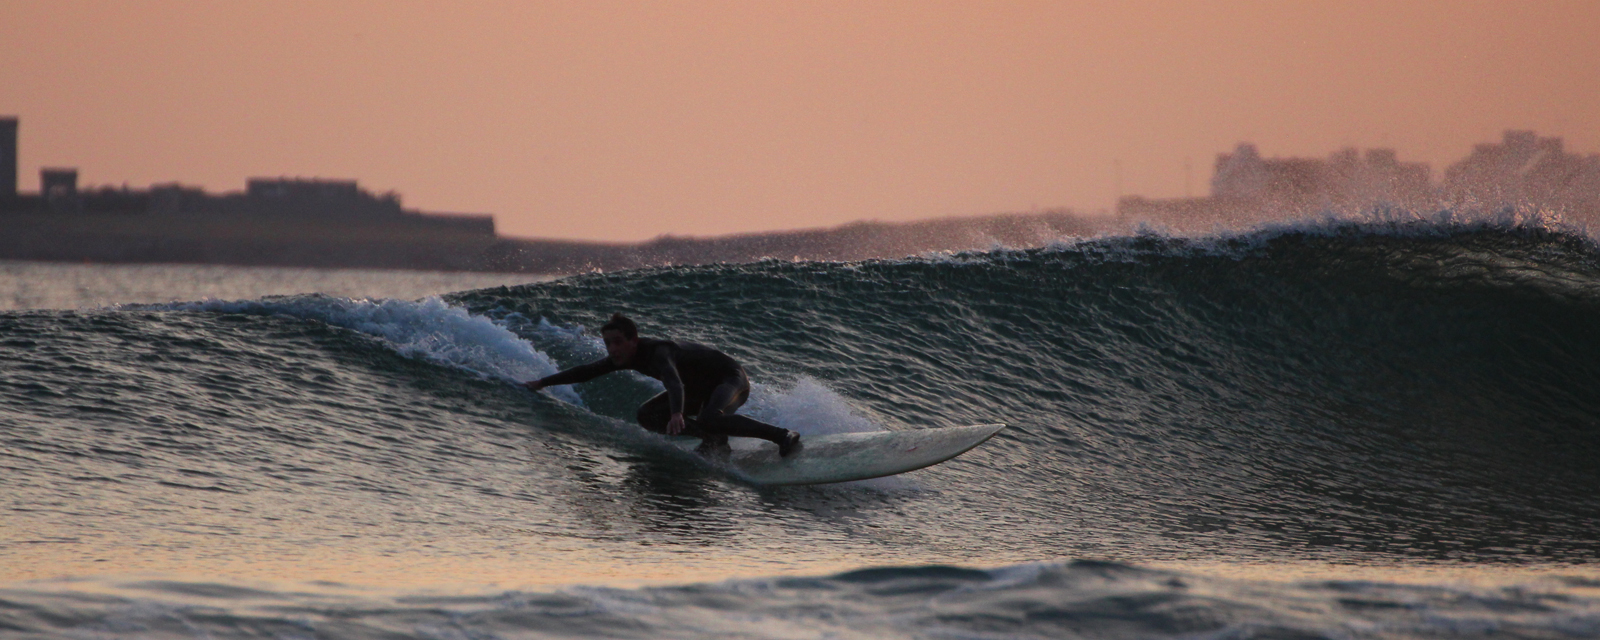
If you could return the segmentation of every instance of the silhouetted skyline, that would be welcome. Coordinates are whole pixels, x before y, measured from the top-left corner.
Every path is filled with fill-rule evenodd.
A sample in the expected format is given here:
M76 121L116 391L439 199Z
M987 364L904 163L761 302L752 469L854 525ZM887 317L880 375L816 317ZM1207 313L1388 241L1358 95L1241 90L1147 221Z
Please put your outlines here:
M18 1L0 10L0 112L25 115L20 173L32 177L42 167L78 167L82 184L160 184L177 180L215 192L240 190L247 176L355 176L378 193L397 189L422 210L492 211L505 235L624 241L669 234L710 235L1055 208L1109 211L1119 193L1178 198L1187 183L1203 190L1213 155L1248 140L1266 157L1319 157L1343 147L1396 149L1407 159L1443 168L1508 128L1561 136L1577 154L1600 151L1599 5L1591 2L1091 3L551 3L489 2L449 7L357 1L328 4Z
M1133 194L1119 199L1117 217L1122 224L1156 223L1194 231L1217 225L1237 227L1260 222L1327 214L1360 215L1382 208L1428 213L1444 209L1468 216L1506 207L1537 208L1574 223L1600 225L1600 154L1568 154L1562 137L1542 137L1535 131L1506 130L1501 141L1476 144L1471 154L1447 166L1437 181L1427 162L1401 161L1396 149L1340 149L1323 158L1264 158L1253 143L1241 143L1232 151L1218 154L1209 197L1151 198Z

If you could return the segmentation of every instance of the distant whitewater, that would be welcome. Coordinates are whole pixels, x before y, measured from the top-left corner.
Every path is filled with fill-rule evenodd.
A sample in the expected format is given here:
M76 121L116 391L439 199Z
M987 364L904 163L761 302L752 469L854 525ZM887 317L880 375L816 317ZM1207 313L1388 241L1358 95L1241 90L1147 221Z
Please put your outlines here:
M761 637L1370 636L1498 635L1560 637L1599 635L1600 497L1600 245L1582 231L1528 217L1458 219L1441 216L1319 221L1192 238L1154 232L1062 241L1043 247L860 262L762 262L601 273L410 300L302 296L0 314L1 565L18 581L0 592L0 629L40 636L234 637L743 636ZM716 344L747 364L758 384L749 411L799 431L904 429L1000 421L1012 427L967 456L889 481L794 489L752 488L631 425L632 409L660 387L647 378L619 376L539 395L512 385L600 355L592 329L614 310L634 315L647 333ZM1522 576L1520 587L1317 580L1289 584L1217 578L1153 567L1206 565L1490 569ZM451 598L427 594L446 585L674 582L712 585L631 589L478 590ZM394 586L382 595L352 586L244 586L252 578Z

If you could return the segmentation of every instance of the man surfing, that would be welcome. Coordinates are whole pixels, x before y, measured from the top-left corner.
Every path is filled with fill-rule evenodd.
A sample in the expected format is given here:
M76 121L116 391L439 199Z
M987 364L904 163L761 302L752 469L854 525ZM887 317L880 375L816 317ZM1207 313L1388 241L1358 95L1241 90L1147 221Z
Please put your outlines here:
M750 385L744 368L726 354L701 344L638 337L635 321L616 312L600 330L609 356L599 361L571 368L524 385L534 392L548 386L586 382L602 375L622 370L634 370L662 382L666 390L644 403L637 412L637 420L646 430L673 435L683 434L703 439L696 451L702 455L724 457L731 452L728 436L758 438L777 443L780 456L787 457L801 448L800 434L733 413L748 400ZM694 418L685 418L686 413L695 414Z

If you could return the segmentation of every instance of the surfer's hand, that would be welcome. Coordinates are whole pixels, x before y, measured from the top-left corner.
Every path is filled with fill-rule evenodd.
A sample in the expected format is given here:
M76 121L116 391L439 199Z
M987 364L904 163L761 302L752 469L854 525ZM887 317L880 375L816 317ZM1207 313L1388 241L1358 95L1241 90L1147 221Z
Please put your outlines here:
M686 426L682 412L672 414L666 427L666 433L670 435L676 435L682 432Z
M529 390L532 391L539 391L544 386L540 380L532 380L522 384Z

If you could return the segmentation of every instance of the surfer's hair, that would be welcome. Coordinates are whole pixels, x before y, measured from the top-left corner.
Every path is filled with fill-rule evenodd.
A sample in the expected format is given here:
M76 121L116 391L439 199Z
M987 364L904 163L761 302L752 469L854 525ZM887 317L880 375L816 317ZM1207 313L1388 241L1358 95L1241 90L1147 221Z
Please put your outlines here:
M633 340L638 338L638 331L636 323L631 319L619 312L613 314L608 322L601 327L601 332L612 331L617 331L622 333L626 339Z

